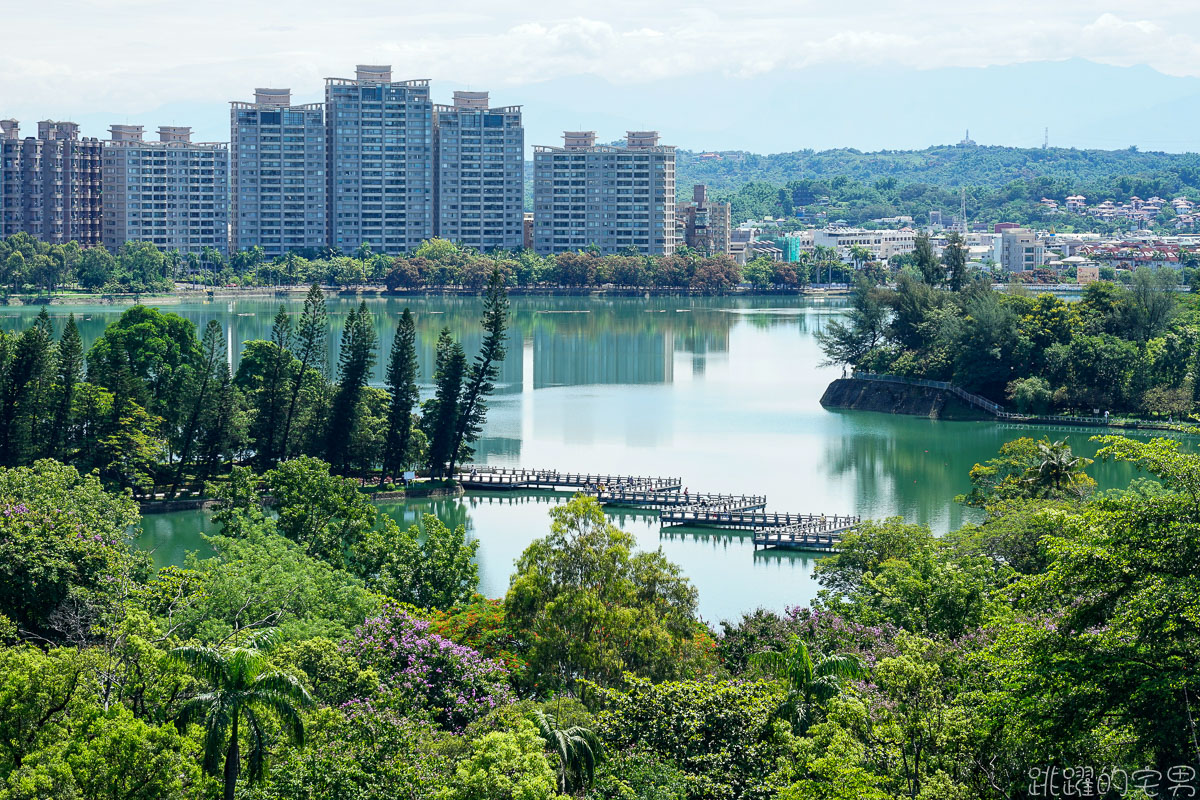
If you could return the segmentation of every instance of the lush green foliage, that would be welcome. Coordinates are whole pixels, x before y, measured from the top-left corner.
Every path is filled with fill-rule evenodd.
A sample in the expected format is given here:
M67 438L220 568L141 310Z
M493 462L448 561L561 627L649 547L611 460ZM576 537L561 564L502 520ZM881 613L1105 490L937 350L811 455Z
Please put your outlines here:
M846 321L831 321L818 336L828 360L873 372L950 382L1000 403L1011 402L1018 410L1036 413L1055 408L1061 410L1131 412L1164 417L1190 415L1196 405L1200 308L1190 295L1181 297L1172 291L1177 279L1171 270L1138 269L1128 289L1104 281L1087 285L1079 302L1069 302L1048 294L998 293L984 279L968 283L959 291L937 288L944 280L941 267L924 277L902 270L894 292L860 285L853 297L852 312Z
M65 640L86 634L91 621L112 611L144 576L147 566L144 555L130 550L128 528L139 518L136 506L130 497L106 493L95 476L82 476L73 468L46 459L29 468L0 470L0 619L15 624L22 634Z
M609 523L595 499L581 495L551 510L551 535L530 545L519 560L505 602L507 621L518 633L518 648L539 691L572 686L581 679L607 684L619 681L628 670L660 680L702 673L710 657L711 641L695 616L696 591L678 569L659 552L635 552L633 537Z
M123 537L137 517L132 501L54 461L0 472L4 588L0 640L0 798L211 798L219 794L257 800L436 798L648 798L676 800L776 798L1005 800L1033 795L1029 782L1049 766L1160 775L1160 791L1195 757L1194 720L1200 656L1200 457L1179 441L1101 437L1099 459L1125 461L1148 475L1122 491L1076 492L1087 467L1059 443L1018 440L974 472L982 519L942 538L897 519L861 524L816 570L823 589L811 608L753 612L724 624L716 641L695 616L694 589L660 553L637 553L631 537L610 525L591 499L577 498L554 509L550 534L523 553L504 602L471 595L475 574L464 532L430 519L406 532L362 513L361 496L317 462L290 459L262 481L238 468L222 488L211 557L151 574ZM271 483L277 518L264 512L261 489Z
M1133 196L1170 198L1200 193L1200 162L1195 154L1039 148L934 146L920 151L862 152L850 149L819 151L806 150L768 155L733 153L721 159L702 158L696 153L677 150L677 186L707 183L715 198L731 201L734 221L796 215L859 223L906 214L923 224L930 210L940 211L946 219L960 211L962 189L966 189L967 213L971 221L989 223L1004 221L1089 230L1110 230L1117 226L1086 218L1048 214L1039 202L1043 198L1055 199L1063 207L1067 195L1084 194L1092 203L1104 200L1127 201Z
M403 317L389 367L388 391L366 385L377 347L375 327L365 303L352 313L343 329L337 379L330 381L325 360L328 321L323 292L313 285L295 330L282 306L276 315L270 341L247 341L235 375L230 373L226 339L218 322L208 322L200 338L192 321L142 305L131 306L97 338L85 356L74 318L70 316L57 342L45 310L26 331L0 334L0 466L28 466L40 458L54 458L88 472L97 469L105 486L133 489L141 500L200 493L209 481L231 473L239 462L248 462L268 475L267 492L288 493L291 515L280 518L280 530L337 567L375 515L369 505L341 520L325 519L330 494L340 494L344 503L358 491L353 483L330 481L327 467L315 466L319 456L338 474L396 479L396 473L422 464L449 478L459 463L473 455L504 353L508 303L503 285L494 280L487 297L482 351L470 366L460 345L446 334L439 352L453 356L450 372L438 366L438 395L426 405L426 420L417 415L415 331L411 315ZM308 496L309 507L290 502Z

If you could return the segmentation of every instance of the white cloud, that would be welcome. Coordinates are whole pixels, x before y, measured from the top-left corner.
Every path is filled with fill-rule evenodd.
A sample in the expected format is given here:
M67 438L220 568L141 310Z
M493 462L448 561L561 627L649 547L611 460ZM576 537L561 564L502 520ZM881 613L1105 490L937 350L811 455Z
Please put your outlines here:
M715 72L762 79L780 70L820 65L894 66L923 69L951 66L984 66L1047 59L1080 58L1120 65L1145 64L1172 75L1200 75L1200 10L1193 1L1166 0L1133 12L1127 5L1108 2L1013 0L984 9L936 0L918 6L873 0L841 5L811 0L763 0L750 8L713 0L579 2L532 0L518 4L454 0L435 5L375 0L338 4L323 0L294 0L286 5L264 0L207 0L203 3L169 4L147 0L49 0L39 5L21 2L5 12L6 29L33 34L8 37L0 54L0 117L17 110L47 116L97 112L134 113L176 102L218 102L247 97L255 86L291 86L298 96L318 97L324 76L351 74L354 63L393 63L396 75L500 88L571 76L598 76L617 83L636 83Z

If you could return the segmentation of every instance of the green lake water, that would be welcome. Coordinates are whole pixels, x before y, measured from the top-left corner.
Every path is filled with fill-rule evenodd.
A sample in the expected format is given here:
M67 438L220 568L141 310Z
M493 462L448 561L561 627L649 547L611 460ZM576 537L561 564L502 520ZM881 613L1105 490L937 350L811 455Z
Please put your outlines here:
M952 497L967 490L970 466L993 456L1004 441L1024 435L1063 437L1081 454L1094 455L1093 430L1057 430L983 422L946 422L865 412L825 411L817 401L840 369L823 367L814 332L841 312L842 301L789 298L664 298L514 297L509 350L476 459L481 462L582 471L681 477L691 491L766 494L769 510L882 517L897 515L944 533L973 518ZM778 609L811 600L816 591L813 554L754 552L748 533L659 528L655 513L621 511L613 518L646 548L662 547L699 588L701 613L712 622L761 606ZM480 494L449 500L416 500L384 506L384 511L405 522L433 512L448 523L463 524L480 545L481 592L492 597L504 594L514 561L530 541L548 531L547 509L568 495L546 493ZM478 298L420 297L367 301L379 327L382 354L390 345L397 315L407 304L417 316L421 375L426 394L437 331L449 326L471 355L480 343ZM280 300L257 299L162 306L202 325L215 318L225 326L233 361L245 340L267 337ZM198 512L146 516L139 544L152 549L157 563L180 563L187 551L201 549L206 516ZM121 306L50 306L58 331L68 312L74 312L87 345L121 312ZM1103 488L1126 485L1135 473L1126 465L1097 465L1091 471ZM358 300L330 298L331 358L344 317ZM0 312L0 328L26 326L37 308L8 308ZM298 318L303 298L282 301ZM382 357L373 380L383 382Z

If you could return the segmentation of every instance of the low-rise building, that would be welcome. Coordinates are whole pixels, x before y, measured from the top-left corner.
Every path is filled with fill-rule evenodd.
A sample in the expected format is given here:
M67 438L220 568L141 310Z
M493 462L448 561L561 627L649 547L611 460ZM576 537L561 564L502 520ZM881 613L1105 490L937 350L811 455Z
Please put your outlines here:
M1043 267L1045 263L1045 251L1043 239L1032 231L1022 228L1004 229L1001 234L1000 266L1008 272L1026 272Z
M862 247L871 252L873 260L886 261L893 256L909 254L914 250L916 233L912 228L897 229L869 230L855 228L830 226L813 232L813 245L818 246L831 247L836 250L843 261L850 262L854 260L851 254L854 247Z

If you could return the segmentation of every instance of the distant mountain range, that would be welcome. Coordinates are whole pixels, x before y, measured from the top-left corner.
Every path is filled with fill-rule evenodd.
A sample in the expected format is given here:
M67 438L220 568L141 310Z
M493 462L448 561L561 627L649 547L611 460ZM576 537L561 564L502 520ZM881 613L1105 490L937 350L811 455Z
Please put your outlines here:
M936 143L953 144L969 129L972 138L985 145L1040 146L1047 127L1051 146L1113 150L1135 145L1144 150L1182 152L1200 150L1200 79L1172 77L1144 66L1121 68L1078 59L994 67L917 70L894 68L861 69L822 67L750 77L714 73L631 84L616 84L595 76L565 76L525 85L470 86L436 79L432 85L435 102L448 102L454 89L490 89L494 105L524 105L527 145L558 144L563 129L595 129L602 142L619 138L628 129L658 129L664 142L695 151L722 150L775 153L838 148L920 150ZM228 141L229 100L248 98L214 97L185 99L165 106L113 108L102 113L81 114L49 98L36 107L14 107L0 102L0 117L16 116L28 131L39 118L55 117L79 121L88 135L103 136L112 122L143 124L150 130L161 124L192 125L197 140ZM324 85L291 85L296 102L321 101ZM255 77L248 74L246 86L255 86Z

